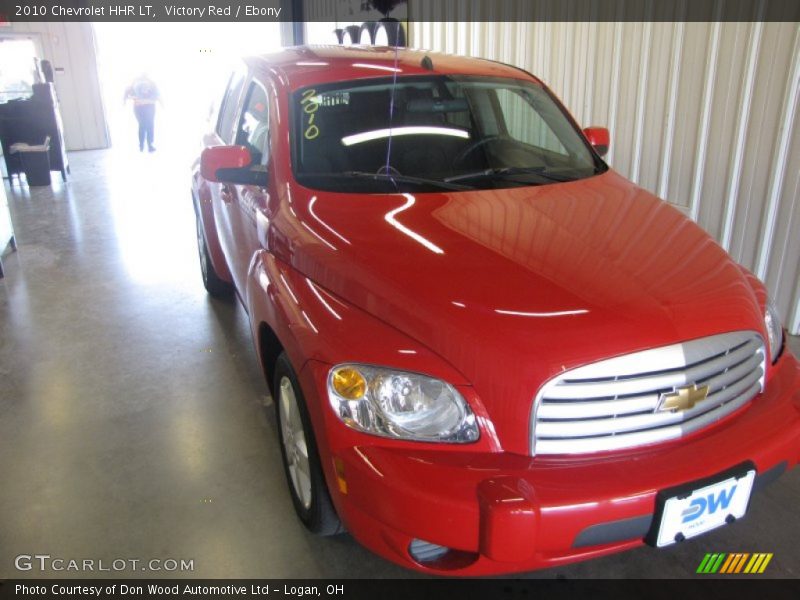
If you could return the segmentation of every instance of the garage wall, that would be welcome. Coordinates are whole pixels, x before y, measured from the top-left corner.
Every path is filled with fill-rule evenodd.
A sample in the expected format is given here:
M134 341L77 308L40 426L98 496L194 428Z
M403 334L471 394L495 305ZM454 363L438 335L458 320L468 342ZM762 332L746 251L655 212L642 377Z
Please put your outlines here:
M568 22L420 22L421 4L410 3L409 46L492 59L514 64L541 76L583 125L608 125L613 135L608 161L616 170L675 205L712 234L735 258L766 282L788 328L797 335L800 331L800 118L798 114L798 86L800 82L800 27L798 23Z
M50 60L55 70L55 85L61 106L65 140L68 150L82 150L108 147L109 143L96 64L96 54L91 23L36 23L14 22L10 28L2 30L0 34L28 35L38 40L42 53L41 58Z

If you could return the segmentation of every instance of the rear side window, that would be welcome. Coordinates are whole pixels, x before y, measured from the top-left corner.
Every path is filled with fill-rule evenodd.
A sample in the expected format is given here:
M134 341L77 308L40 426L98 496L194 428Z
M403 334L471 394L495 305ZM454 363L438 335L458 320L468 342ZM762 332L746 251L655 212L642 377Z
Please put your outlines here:
M237 69L231 76L221 107L216 129L217 133L224 142L230 144L233 138L233 125L236 117L238 106L238 102L243 85L244 79L244 73L241 69Z
M250 151L253 158L253 164L267 165L269 155L269 104L265 89L258 82L254 81L249 86L244 110L239 121L235 143L247 147Z

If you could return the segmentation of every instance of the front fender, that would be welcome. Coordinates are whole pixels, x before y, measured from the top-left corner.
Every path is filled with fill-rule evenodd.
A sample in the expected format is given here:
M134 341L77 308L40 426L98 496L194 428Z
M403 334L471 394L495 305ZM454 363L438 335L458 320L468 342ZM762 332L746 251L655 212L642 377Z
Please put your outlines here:
M464 450L495 452L502 450L485 408L464 376L430 350L389 325L335 296L265 250L260 250L252 258L248 272L246 298L255 347L261 364L265 363L258 337L263 323L270 327L288 356L298 376L303 390L316 439L324 474L339 514L344 517L335 471L331 458L344 448L375 445L458 452ZM325 383L330 366L344 362L376 364L437 377L455 386L470 405L482 427L481 440L469 445L424 443L380 438L348 428L341 422L328 403ZM272 374L265 367L265 374L268 379Z
M438 377L455 385L470 385L460 373L427 348L390 326L335 296L265 250L259 250L252 258L248 272L246 298L255 341L261 323L267 323L279 340L298 374L309 360L332 364L347 362L356 362L385 365Z

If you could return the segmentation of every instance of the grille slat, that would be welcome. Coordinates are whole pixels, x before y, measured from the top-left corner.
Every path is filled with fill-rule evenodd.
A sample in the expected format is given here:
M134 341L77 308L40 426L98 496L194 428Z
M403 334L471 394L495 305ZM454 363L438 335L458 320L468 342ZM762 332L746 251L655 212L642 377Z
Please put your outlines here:
M738 356L749 355L758 347L759 342L756 340L750 340L739 344L727 350L700 360L677 367L666 368L666 367L650 372L631 373L619 374L615 376L606 377L578 378L577 379L567 378L563 379L560 383L579 383L609 381L637 378L677 371L684 371L688 368L698 367L713 360L729 355L742 349L747 345L746 352L738 354ZM594 365L575 370L576 372L584 369L588 369ZM651 350L646 352L650 353L655 352ZM612 359L618 361L621 359Z
M537 397L534 412L532 450L534 454L571 454L618 449L670 440L706 426L742 407L763 388L765 361L764 341L755 332L735 332L618 357L562 373L544 386ZM661 395L691 384L709 385L709 396L689 410L671 412L658 410ZM664 368L660 371L653 367L660 363Z
M732 386L709 396L706 400L698 404L692 409L683 412L673 413L668 412L643 414L635 416L564 422L552 422L540 421L537 425L540 438L549 437L580 437L594 435L602 435L656 427L690 420L699 415L730 401L749 388L761 378L760 368Z
M576 454L623 449L643 445L657 443L679 438L689 433L696 431L717 421L746 404L760 389L760 384L755 384L749 392L744 394L738 399L715 410L704 414L702 418L683 425L677 425L645 431L598 438L587 438L570 440L566 442L562 440L546 440L537 441L537 454ZM752 394L748 399L748 393Z
M697 380L698 384L709 385L709 395L757 371L760 373L759 377L764 374L761 371L761 365L763 361L763 357L759 352L747 360L729 370L723 372L710 378Z
M660 395L655 393L642 396L618 400L613 399L596 401L555 403L544 403L538 408L538 419L568 419L602 417L640 412L647 410L654 411Z
M665 374L653 374L638 378L628 377L622 380L591 383L577 383L573 377L569 383L561 383L555 386L554 390L547 394L548 398L557 399L592 398L633 394L660 389L677 387L705 379L719 372L729 365L734 365L752 356L758 345L752 342L729 354L723 355L711 361L694 366L688 365L685 370L672 370Z
M621 415L639 413L646 411L654 412L661 394L654 392L648 394L621 399L612 398L604 400L567 400L561 399L557 402L551 402L551 398L544 398L537 415L540 420L575 419L604 418L615 415ZM712 401L712 394L761 368L762 357L757 353L744 362L732 368L709 379L698 380L698 384L709 385L709 397L707 401Z

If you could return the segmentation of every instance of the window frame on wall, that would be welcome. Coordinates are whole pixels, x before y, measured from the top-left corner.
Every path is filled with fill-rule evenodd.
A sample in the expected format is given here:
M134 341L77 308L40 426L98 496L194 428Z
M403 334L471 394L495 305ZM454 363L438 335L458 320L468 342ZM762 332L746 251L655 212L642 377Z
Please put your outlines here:
M28 41L32 44L33 52L32 58L42 61L45 57L43 51L41 39L39 34L28 33L0 32L0 44L8 42ZM30 97L32 94L32 90L15 90L5 93L3 89L0 89L0 103L4 103L10 100ZM34 64L30 64L29 69L31 76L31 85L36 82L33 75L34 69Z

